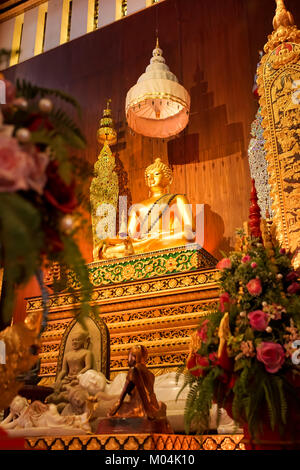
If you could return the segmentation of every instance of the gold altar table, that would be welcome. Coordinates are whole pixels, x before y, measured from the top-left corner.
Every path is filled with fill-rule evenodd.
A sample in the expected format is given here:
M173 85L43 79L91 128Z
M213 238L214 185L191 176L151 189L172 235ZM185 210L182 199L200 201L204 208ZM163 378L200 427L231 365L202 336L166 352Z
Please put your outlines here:
M209 253L195 245L187 247L168 249L140 255L135 255L117 260L109 260L90 263L88 267L93 288L91 304L99 307L99 315L108 327L110 335L110 366L111 378L119 372L127 370L128 351L133 344L141 343L147 347L149 355L147 365L156 375L174 370L184 363L188 351L191 331L197 326L200 317L207 315L208 308L214 304L218 296L215 265L216 261ZM80 291L73 291L50 296L49 303L49 318L47 327L42 337L40 376L44 385L54 381L61 338L65 330L74 317L74 309L78 308ZM43 309L41 297L27 298L27 313ZM76 289L76 279L71 279L72 287Z

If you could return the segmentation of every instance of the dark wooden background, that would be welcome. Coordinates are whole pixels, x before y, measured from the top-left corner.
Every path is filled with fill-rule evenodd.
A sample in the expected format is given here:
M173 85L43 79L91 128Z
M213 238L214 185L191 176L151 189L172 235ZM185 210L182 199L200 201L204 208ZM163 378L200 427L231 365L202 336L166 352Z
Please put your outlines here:
M248 218L250 177L247 155L250 127L258 106L252 94L253 81L258 55L272 30L272 20L275 10L275 0L166 0L161 3L54 49L9 69L6 73L8 79L24 78L42 86L61 89L73 95L79 102L82 108L82 128L88 142L88 148L81 155L94 164L100 149L96 137L99 120L108 98L112 98L112 110L119 132L119 157L124 167L134 203L148 196L144 182L144 169L157 156L162 156L172 167L174 174L172 191L186 194L192 203L205 203L205 248L220 258L220 249L226 251L233 247L235 230ZM131 134L126 124L124 108L126 94L129 88L134 85L149 63L155 43L156 29L158 29L160 45L167 64L191 95L191 112L189 125L182 134L168 143ZM15 318L21 318L24 314L24 296L38 295L37 286L30 284L20 294ZM293 14L296 24L300 25L300 0L286 0L286 5ZM81 246L87 261L92 261L91 237L82 237Z

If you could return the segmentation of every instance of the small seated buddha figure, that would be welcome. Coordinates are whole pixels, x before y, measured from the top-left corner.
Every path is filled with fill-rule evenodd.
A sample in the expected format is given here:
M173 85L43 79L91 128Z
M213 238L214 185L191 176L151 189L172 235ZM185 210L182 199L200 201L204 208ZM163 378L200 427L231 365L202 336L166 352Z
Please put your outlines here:
M85 344L88 339L88 333L82 331L77 332L71 337L72 349L65 353L61 370L57 377L56 381L54 384L54 392L46 398L46 403L50 403L61 404L65 404L69 401L68 396L70 387L78 386L79 384L78 375L84 373L93 367L93 354L90 350L86 349Z
M127 236L121 236L120 233L117 237L106 239L99 251L99 259L121 258L128 255L144 253L169 248L183 246L189 243L193 243L195 239L192 211L186 196L181 194L170 194L167 190L173 179L171 169L157 157L153 163L145 169L145 177L146 183L149 189L149 197L138 204L133 205L129 214L127 232Z

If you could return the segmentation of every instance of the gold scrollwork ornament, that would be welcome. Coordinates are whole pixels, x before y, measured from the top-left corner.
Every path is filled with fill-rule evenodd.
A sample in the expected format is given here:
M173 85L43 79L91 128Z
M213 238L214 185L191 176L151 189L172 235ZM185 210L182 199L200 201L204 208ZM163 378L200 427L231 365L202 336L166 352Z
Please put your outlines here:
M300 32L295 25L291 13L286 10L283 0L276 0L277 6L275 16L273 21L274 31L269 37L264 49L266 53L262 58L258 71L258 90L260 97L261 112L263 118L262 125L264 129L266 156L268 163L269 182L271 189L273 217L276 228L276 235L281 246L294 253L293 263L296 268L300 265L300 252L299 248L300 232L300 147L299 143L300 137L299 129L300 115Z
M0 332L0 338L5 344L5 364L0 364L0 409L6 409L23 385L23 383L16 379L19 375L28 371L34 366L38 359L38 354L40 342L38 338L41 322L42 313L30 313L26 318L24 323L17 323L7 328Z

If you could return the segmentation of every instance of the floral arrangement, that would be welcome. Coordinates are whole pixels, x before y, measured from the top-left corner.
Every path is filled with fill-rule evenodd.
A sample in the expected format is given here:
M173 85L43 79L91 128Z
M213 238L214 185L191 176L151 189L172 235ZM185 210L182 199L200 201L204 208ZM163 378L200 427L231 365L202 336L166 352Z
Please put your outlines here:
M85 148L85 139L75 122L63 108L69 106L79 115L79 106L72 97L60 91L41 88L24 81L17 81L15 86L2 76L6 91L6 103L1 106L0 115L0 267L4 272L0 308L0 329L7 325L12 315L15 289L29 281L32 276L37 275L40 281L41 269L47 267L49 263L56 262L63 268L74 272L82 288L82 297L81 312L87 311L91 285L85 265L76 240L76 233L79 226L83 224L83 218L78 210L79 200L82 204L83 184L92 169L83 164L74 152Z
M270 429L285 430L290 416L300 412L299 400L296 384L300 377L300 327L300 294L299 273L292 268L291 255L278 245L274 236L274 229L270 223L262 220L262 232L252 230L249 237L241 230L237 239L237 249L218 263L220 295L218 305L207 317L202 319L198 328L193 334L190 354L185 366L185 386L190 386L185 412L186 429L189 430L192 423L197 425L198 431L202 432L208 428L210 410L213 402L226 409L239 425L247 425L251 436L258 436L264 422L269 421Z

